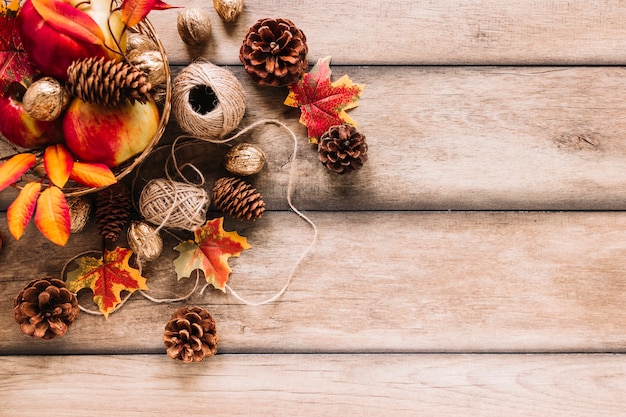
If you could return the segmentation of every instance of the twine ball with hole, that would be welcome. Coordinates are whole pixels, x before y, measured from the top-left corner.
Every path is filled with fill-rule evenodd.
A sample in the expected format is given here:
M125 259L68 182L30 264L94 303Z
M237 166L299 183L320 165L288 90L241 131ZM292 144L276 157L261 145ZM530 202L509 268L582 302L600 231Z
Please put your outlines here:
M193 230L203 225L206 221L206 212L210 202L208 194L204 189L196 185L159 178L148 182L141 192L139 203L139 211L145 220L160 227L189 230Z
M220 140L233 131L240 123L245 113L246 103L244 91L240 82L230 71L206 61L198 61L184 68L176 78L173 84L172 109L179 126L189 134L200 139L208 141Z

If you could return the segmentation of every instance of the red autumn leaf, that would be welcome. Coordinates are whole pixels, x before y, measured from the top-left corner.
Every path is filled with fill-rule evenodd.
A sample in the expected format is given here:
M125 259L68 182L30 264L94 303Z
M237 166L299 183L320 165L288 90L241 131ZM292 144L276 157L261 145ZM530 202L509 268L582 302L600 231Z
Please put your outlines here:
M19 9L19 1L13 0L8 6L4 0L0 5L0 94L6 93L9 86L12 82L23 83L21 84L28 85L37 71L29 60L28 56L23 47L21 39L16 22L16 16Z
M44 237L56 244L60 246L64 246L69 238L71 223L69 208L63 193L57 186L50 186L41 193L38 199L35 214L35 224Z
M290 92L283 104L293 107L299 107L301 111L300 123L307 127L309 140L312 143L317 143L320 136L333 126L347 123L356 127L356 122L347 115L346 110L359 106L357 101L366 85L354 84L346 74L334 83L330 81L331 71L329 66L331 57L327 57L319 60L310 72L304 74L297 83L289 86Z
M47 174L53 184L61 188L64 187L69 178L71 172L72 172L74 161L72 156L68 150L61 144L53 145L47 147L44 153L44 166Z
M236 257L244 250L251 248L246 239L234 231L226 232L223 228L223 217L207 221L201 228L194 231L194 241L188 240L173 248L181 253L174 263L178 278L190 277L194 270L199 269L203 271L207 282L211 284L216 288L225 291L225 285L231 270L227 262L229 257Z
M129 260L133 252L129 249L117 247L112 251L105 250L103 257L99 258L84 256L77 259L78 268L68 273L66 284L68 289L75 293L82 289L91 289L93 293L93 299L106 318L111 313L121 301L121 291L133 292L137 290L147 290L146 279L142 277L140 271L129 265Z
M117 182L117 179L109 167L103 164L95 163L86 163L75 161L70 175L70 179L85 186L97 188L111 185Z
M0 165L0 191L4 190L5 188L14 183L27 171L36 164L36 155L29 153L21 153L15 155L5 162Z
M41 183L37 182L28 182L20 192L18 196L7 209L7 219L9 230L15 239L18 240L22 237L23 233L33 214L36 206L37 200L41 191Z
M161 0L124 0L122 7L122 22L129 27L133 27L146 17L151 10L166 10L164 9L174 8Z

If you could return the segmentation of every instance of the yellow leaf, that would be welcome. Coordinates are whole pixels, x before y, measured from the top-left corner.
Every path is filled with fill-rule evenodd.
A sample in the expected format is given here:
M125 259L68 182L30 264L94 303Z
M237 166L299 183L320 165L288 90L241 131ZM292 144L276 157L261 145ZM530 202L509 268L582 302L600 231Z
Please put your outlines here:
M8 186L14 183L27 171L36 163L36 155L29 153L21 153L12 157L1 165L0 166L0 192Z
M40 232L48 239L59 246L64 246L69 238L71 222L70 218L69 209L63 192L57 187L51 186L42 192L37 202L35 217L35 223Z
M30 182L21 190L18 196L9 207L7 210L7 218L9 230L15 239L18 240L22 237L24 231L32 216L35 209L36 203L41 191L41 183L37 182Z
M73 167L74 161L72 156L66 148L60 144L52 145L47 147L44 153L44 166L47 174L53 184L60 188L64 187L68 180Z

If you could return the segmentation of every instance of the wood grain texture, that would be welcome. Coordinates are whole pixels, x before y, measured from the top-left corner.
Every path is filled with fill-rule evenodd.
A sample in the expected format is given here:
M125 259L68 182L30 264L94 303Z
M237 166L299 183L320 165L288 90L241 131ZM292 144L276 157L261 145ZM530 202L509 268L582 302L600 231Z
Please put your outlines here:
M282 105L287 90L254 87L241 68L233 69L247 93L248 106L241 128L266 118L281 120L296 132L300 141L293 197L297 207L308 210L620 210L626 209L626 125L624 97L626 93L626 69L607 67L334 67L334 77L349 74L354 81L367 84L359 107L350 111L368 141L370 159L362 170L351 175L340 176L326 170L318 161L315 147L307 143L305 127L298 123L299 111ZM250 180L263 195L269 209L287 210L286 195L293 143L286 133L272 125L255 130L242 139L258 143L268 154L267 168ZM228 148L223 145L202 144L179 152L179 158L196 164L205 173L208 188L217 177L226 173L222 166L222 158ZM154 153L141 174L148 178L164 176L163 161L170 149ZM161 143L171 143L180 132L173 119ZM16 193L6 190L0 194L0 206L6 208Z
M622 355L218 355L200 364L186 365L175 362L165 356L131 356L4 357L0 363L0 399L3 405L0 415L32 416L34 410L46 410L46 415L68 417L106 413L110 417L193 415L251 416L251 412L264 416L360 416L367 415L402 416L448 416L479 417L513 416L580 417L595 416L617 417L626 415L623 404L626 393L626 358ZM58 387L64 387L61 399Z
M319 228L319 242L298 269L289 290L275 303L258 307L244 306L231 295L210 290L201 295L198 290L185 304L205 306L216 316L222 353L266 352L626 352L626 315L623 306L626 301L626 240L626 215L616 212L591 213L375 212L308 212ZM0 352L7 354L100 353L152 353L162 351L162 333L169 316L180 305L157 305L136 295L108 319L82 314L66 336L44 343L22 335L13 323L10 301L31 278L47 273L58 276L66 260L84 250L100 247L94 228L75 237L67 248L57 249L37 238L32 226L20 242L8 242L0 254L0 299L8 300L0 306L0 314L8 324L0 328ZM229 283L241 295L252 301L266 300L281 288L290 270L311 239L311 228L291 212L271 212L252 226L228 221L226 227L247 237L253 248L229 262L234 270ZM172 249L178 242L167 237L163 255L144 269L151 295L159 298L185 294L193 288L194 279L177 282L172 263L178 253ZM15 260L27 254L28 265ZM82 302L90 307L88 293Z
M622 23L626 18L626 4L612 0L584 1L547 0L543 1L527 0L512 2L497 0L451 0L431 1L391 0L387 1L277 0L247 1L242 16L234 23L223 23L210 4L203 0L170 1L169 3L203 8L209 11L213 28L210 41L204 47L189 47L181 41L176 28L177 10L150 13L150 19L154 23L172 63L187 63L200 56L219 64L239 65L239 49L248 28L259 18L281 17L290 19L306 33L309 47L309 58L313 61L331 54L336 64L355 65L415 64L420 65L544 65L548 64L569 65L622 65L626 59L626 29Z

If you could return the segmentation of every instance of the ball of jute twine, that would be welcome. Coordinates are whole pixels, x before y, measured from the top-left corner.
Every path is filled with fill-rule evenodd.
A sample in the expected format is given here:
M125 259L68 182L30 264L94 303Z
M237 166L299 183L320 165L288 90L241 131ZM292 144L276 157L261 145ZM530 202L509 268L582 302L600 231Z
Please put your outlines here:
M246 107L245 95L242 85L230 71L206 61L196 61L183 69L176 78L173 84L172 110L180 127L194 137L208 141L218 140L223 138L237 127L243 118ZM199 112L191 105L190 96L193 89L203 89L212 92L216 99L214 107L211 111L204 113Z
M206 221L206 214L209 204L209 195L204 189L193 184L175 181L163 178L157 178L148 182L141 192L139 203L139 210L144 219L149 222L163 227L188 230L193 230L203 225Z

